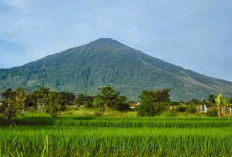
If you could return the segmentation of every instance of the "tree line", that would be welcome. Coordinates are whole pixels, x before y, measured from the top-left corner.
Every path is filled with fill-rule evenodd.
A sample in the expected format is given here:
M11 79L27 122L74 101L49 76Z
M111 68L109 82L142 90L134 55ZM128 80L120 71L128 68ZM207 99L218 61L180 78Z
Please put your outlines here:
M232 114L232 97L230 98L226 98L223 94L219 94L218 96L211 94L209 96L207 100L202 99L201 101L200 101L196 99L190 99L192 100L186 102L182 101L177 102L173 102L170 100L170 96L169 92L172 91L169 89L165 89L161 90L148 90L142 91L139 97L140 99L140 104L138 107L138 115L143 116L153 116L161 114L165 110L169 109L175 112L186 112L194 114L198 112L204 112L206 115L211 116L216 116L220 117L222 116L226 117L229 112L230 117ZM210 110L207 109L210 108Z
M2 100L0 104L0 113L6 118L10 119L15 117L18 113L22 113L26 110L33 110L39 112L45 112L49 114L53 117L57 117L61 112L66 110L66 106L70 105L74 105L78 107L83 106L86 108L91 108L95 109L96 115L100 116L104 113L108 113L109 108L116 110L122 111L126 111L130 110L130 103L126 96L121 96L119 92L114 89L114 87L108 86L99 89L99 94L94 96L79 94L76 98L73 93L65 92L59 92L53 91L45 87L41 87L36 90L32 93L27 93L23 88L19 88L15 90L9 89L3 92L1 92ZM180 112L185 112L196 113L200 105L200 110L202 110L204 105L211 106L213 110L211 110L206 113L213 116L226 116L226 112L232 114L232 98L225 98L221 93L217 96L211 94L207 100L202 100L192 99L187 102L180 101L178 102L174 102L170 100L170 89L164 89L160 90L143 90L139 96L139 104L136 109L139 116L155 116L160 114L165 110L174 108Z
M83 94L77 95L77 99L73 93L65 92L60 92L52 91L48 88L44 87L39 88L32 93L26 93L23 88L19 88L15 90L9 89L1 93L2 99L0 106L0 113L6 118L10 119L15 117L18 113L22 113L29 109L34 110L38 112L45 112L49 114L53 117L57 117L61 111L65 111L67 105L76 105L77 107L82 106L89 108L95 108L98 115L102 115L103 113L108 111L108 108L110 108L121 111L130 109L130 105L125 96L121 96L120 93L116 91L113 87L108 86L99 89L99 94L95 96L91 96Z

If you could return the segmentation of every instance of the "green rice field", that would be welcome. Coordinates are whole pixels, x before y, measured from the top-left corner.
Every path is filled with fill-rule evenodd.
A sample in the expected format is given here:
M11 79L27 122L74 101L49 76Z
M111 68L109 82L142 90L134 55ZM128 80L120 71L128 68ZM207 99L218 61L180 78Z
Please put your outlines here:
M42 157L49 156L136 156L232 156L232 118L183 118L177 117L173 118L169 117L143 118L134 117L130 118L115 118L75 117L69 118L65 117L54 120L48 117L23 117L13 122L8 120L0 119L0 157L13 156L19 157L30 156Z

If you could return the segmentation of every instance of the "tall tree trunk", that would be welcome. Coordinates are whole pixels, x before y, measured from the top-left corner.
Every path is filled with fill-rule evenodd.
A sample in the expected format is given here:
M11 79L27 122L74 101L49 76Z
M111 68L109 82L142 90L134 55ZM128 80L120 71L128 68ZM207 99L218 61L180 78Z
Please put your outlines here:
M218 104L217 110L218 108L218 117L222 116L221 115L221 109L219 105Z
M223 109L223 114L225 118L226 116L226 106L224 106Z

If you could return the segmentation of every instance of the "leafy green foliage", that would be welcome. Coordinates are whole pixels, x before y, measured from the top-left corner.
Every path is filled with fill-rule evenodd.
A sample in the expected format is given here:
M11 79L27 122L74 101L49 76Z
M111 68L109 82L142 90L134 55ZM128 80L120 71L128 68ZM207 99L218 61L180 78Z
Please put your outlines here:
M35 91L32 95L32 100L40 110L44 110L48 113L53 117L57 117L59 112L60 111L65 110L65 107L66 103L75 100L73 99L72 95L70 99L69 96L70 94L51 91L50 90L50 89L45 87L41 87Z
M82 93L83 94L79 94L76 99L75 101L77 105L81 106L85 106L87 108L93 108L93 104L94 96L92 96L86 95Z
M229 103L232 104L232 97L228 99Z
M178 112L186 112L187 108L186 104L180 104L178 108L177 109Z
M32 100L38 108L42 108L47 105L48 98L49 92L50 94L50 89L45 87L41 87L39 88L33 92L32 96L33 100Z
M19 110L24 111L25 107L25 103L27 96L23 88L20 88L16 89L16 95L15 96L16 102L15 102L17 107L18 107Z
M11 89L9 89L2 93L3 101L2 105L0 107L0 111L3 115L9 119L14 118L18 112L24 112L25 109L32 107L36 109L40 112L45 111L51 115L52 117L56 117L58 116L60 111L64 111L66 109L65 105L70 103L75 100L75 95L73 98L73 94L69 93L62 92L62 93L58 92L50 91L50 88L40 87L35 91L31 94L26 94L23 88L19 88L14 91Z
M100 88L100 93L94 98L93 105L97 108L99 112L107 112L107 109L108 107L119 110L128 110L129 108L129 103L126 102L127 100L128 99L124 96L120 96L120 93L116 91L115 90L113 87L109 86L102 88ZM104 107L105 109L105 110L103 109Z
M210 117L217 117L218 115L218 110L215 108L213 108L213 109L207 112L206 115Z
M211 94L210 93L208 100L209 103L213 104L217 103L215 102L216 96L215 95Z
M1 105L0 110L4 117L8 118L9 119L13 118L15 117L17 113L19 108L18 107L16 104L16 92L11 89L7 89L6 91L2 93L2 99L3 97L2 103L2 107Z
M226 108L227 101L223 94L220 94L215 98L215 102L217 106L218 112L218 117L222 116L221 115L221 107L225 108L224 109L224 117L226 115L225 106Z
M74 105L75 101L75 95L74 94L69 92L63 92L65 91L57 93L62 97L63 103L66 105Z
M49 92L47 100L47 104L45 108L46 108L46 112L50 114L51 116L55 118L56 117L58 116L58 112L61 111L61 104L63 100L62 101L62 96L58 94L60 93L55 92Z
M197 112L197 106L193 104L192 105L188 105L186 109L186 110L188 113L192 113L193 114Z
M117 103L115 105L115 109L121 111L126 111L130 109L130 106L128 102L127 101L127 97L125 96L119 96L115 103Z
M154 116L161 113L164 109L165 111L165 105L166 107L167 103L170 103L170 96L169 94L170 90L168 89L163 89L165 90L151 91L153 90L147 91L142 91L141 95L140 96L140 104L138 108L138 115L141 116Z
M186 103L189 104L193 104L198 105L202 103L198 100L194 98L192 99L188 102Z

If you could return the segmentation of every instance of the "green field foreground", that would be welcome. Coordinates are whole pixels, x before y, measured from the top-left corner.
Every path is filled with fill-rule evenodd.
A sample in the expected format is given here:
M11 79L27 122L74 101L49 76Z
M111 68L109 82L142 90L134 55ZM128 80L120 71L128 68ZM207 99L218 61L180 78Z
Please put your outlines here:
M21 117L13 123L5 120L0 120L0 156L39 156L37 157L46 156L232 156L232 118L181 118L177 117L173 118L164 117L150 118L136 118L138 117L115 118L75 117L69 118L65 117L54 120L48 117Z

